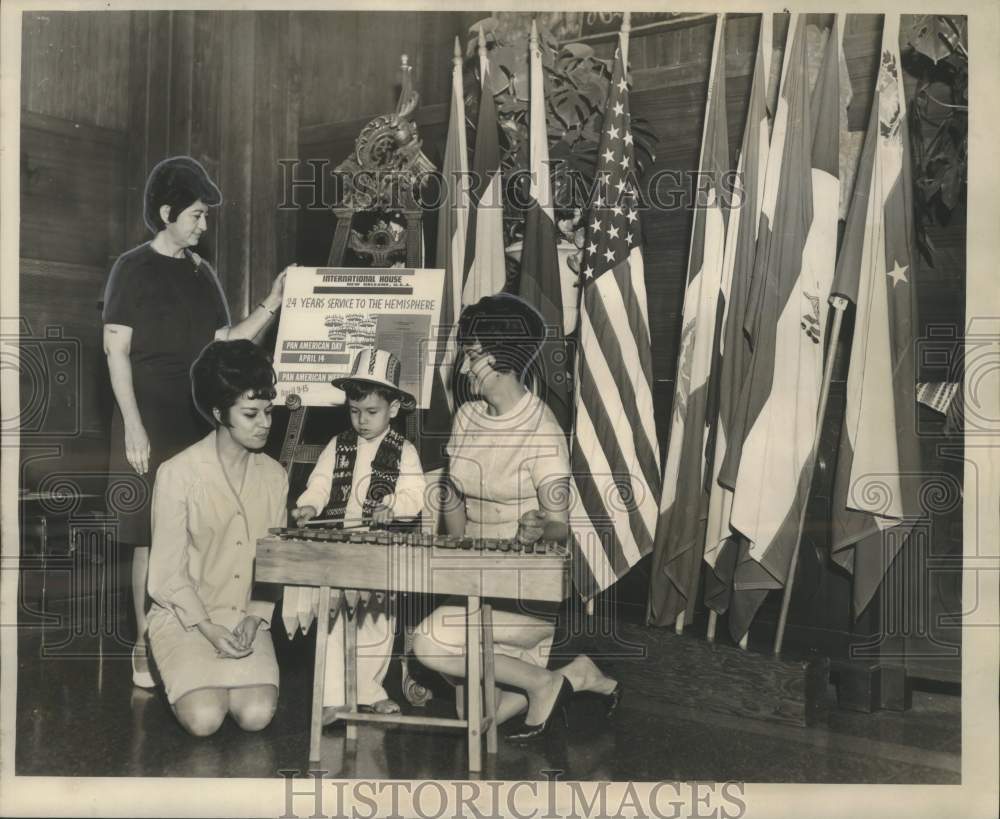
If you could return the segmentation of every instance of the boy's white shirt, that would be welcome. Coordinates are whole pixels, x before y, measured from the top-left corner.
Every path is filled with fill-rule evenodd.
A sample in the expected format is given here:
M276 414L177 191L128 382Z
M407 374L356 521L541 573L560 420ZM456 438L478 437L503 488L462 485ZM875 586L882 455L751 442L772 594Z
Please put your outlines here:
M383 498L383 504L392 509L394 519L412 519L423 510L426 483L419 457L415 448L409 441L404 441L401 455L399 476L394 493ZM371 465L381 443L387 433L388 428L375 439L367 440L359 436L351 489L346 508L344 520L344 526L357 526L362 524L362 506L367 494L371 478ZM333 474L336 463L336 435L323 450L309 478L306 489L295 502L298 507L313 506L319 515L329 502Z

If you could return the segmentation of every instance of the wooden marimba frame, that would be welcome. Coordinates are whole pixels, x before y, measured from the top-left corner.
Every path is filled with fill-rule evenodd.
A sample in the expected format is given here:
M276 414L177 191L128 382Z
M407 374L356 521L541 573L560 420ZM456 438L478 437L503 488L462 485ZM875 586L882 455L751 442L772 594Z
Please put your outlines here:
M467 729L469 771L482 771L482 742L485 733L487 754L497 753L497 737L491 606L483 598L561 602L570 594L570 556L565 547L554 544L519 545L516 541L377 532L352 532L311 528L307 529L273 530L271 535L257 542L255 577L259 582L319 587L317 631L310 730L310 764L319 764L328 631L333 598L356 598L360 592L401 592L460 596L466 599L467 697L464 719L410 715L388 715L358 712L356 684L358 617L345 617L345 709L338 716L346 722L346 739L356 740L358 721Z

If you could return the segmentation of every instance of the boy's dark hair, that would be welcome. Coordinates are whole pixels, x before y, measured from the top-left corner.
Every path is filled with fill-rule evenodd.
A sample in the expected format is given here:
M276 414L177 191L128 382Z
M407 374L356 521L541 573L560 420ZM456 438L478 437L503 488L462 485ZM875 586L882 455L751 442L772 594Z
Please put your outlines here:
M191 368L192 395L199 412L217 428L220 423L213 414L214 409L219 410L222 425L229 426L228 412L240 397L248 393L253 400L273 400L276 395L275 385L276 377L269 358L262 350L249 340L215 341L205 347Z
M494 356L493 369L500 372L513 372L523 379L537 355L545 336L545 325L542 316L529 304L520 298L509 293L499 293L481 299L463 310L458 322L457 339L459 344L472 344L478 341L485 352Z
M343 383L343 389L349 401L359 401L363 400L372 394L377 394L391 404L394 401L402 401L402 396L396 390L370 382L364 381L356 381L352 380Z
M160 209L164 204L170 207L169 221L175 221L178 215L196 201L200 200L208 207L218 206L222 201L221 192L201 165L191 157L179 156L163 160L154 167L147 179L144 197L144 220L150 231L157 233L166 226L160 214Z

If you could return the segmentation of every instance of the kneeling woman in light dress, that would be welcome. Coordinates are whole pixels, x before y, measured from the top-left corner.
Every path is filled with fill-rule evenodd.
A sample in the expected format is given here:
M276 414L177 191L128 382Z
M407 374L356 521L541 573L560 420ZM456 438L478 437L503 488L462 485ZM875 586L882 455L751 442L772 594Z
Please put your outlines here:
M253 593L253 571L256 541L272 527L286 524L287 476L279 464L262 452L270 429L275 376L267 357L250 341L216 342L207 346L191 369L193 396L200 411L215 425L213 432L161 465L155 482L152 512L152 536L148 588L153 603L148 619L151 647L171 706L182 726L197 737L213 734L229 713L244 730L257 731L271 723L278 696L278 670L269 629L273 606Z
M464 403L456 413L448 449L451 498L443 511L447 534L478 538L517 538L530 543L542 537L558 540L567 537L570 466L565 435L548 406L525 386L545 333L543 319L530 305L515 296L500 294L484 298L462 311L457 336L463 352L462 371L477 399ZM506 735L511 739L526 740L546 732L553 712L565 717L566 700L573 694L586 691L605 697L609 715L617 705L621 688L583 654L556 671L546 669L554 635L554 607L542 603L494 600L493 605L495 679L505 687L497 691L497 723L525 711L524 725ZM465 677L465 614L459 606L446 604L436 609L419 627L414 639L414 651L423 664L450 677Z

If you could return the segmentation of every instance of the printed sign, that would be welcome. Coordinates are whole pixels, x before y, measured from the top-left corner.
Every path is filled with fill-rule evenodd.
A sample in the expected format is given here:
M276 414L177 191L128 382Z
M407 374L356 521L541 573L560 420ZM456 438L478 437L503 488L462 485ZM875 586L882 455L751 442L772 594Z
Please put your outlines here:
M274 367L277 373L277 402L284 402L293 394L298 396L304 406L331 406L345 402L344 392L330 384L331 379L348 374L357 351L373 346L393 352L401 361L400 387L416 396L420 409L429 407L434 364L433 356L440 319L440 306L445 270L390 268L295 268L288 270L275 351Z

